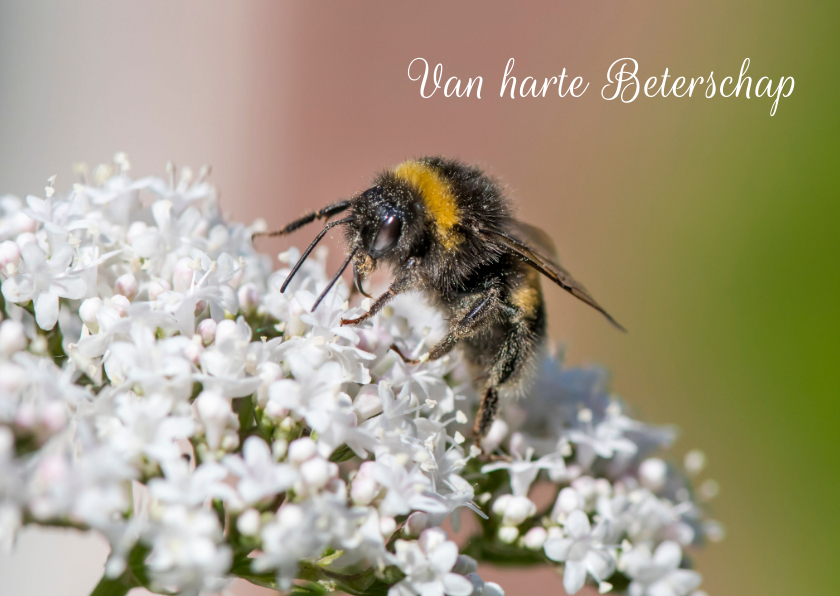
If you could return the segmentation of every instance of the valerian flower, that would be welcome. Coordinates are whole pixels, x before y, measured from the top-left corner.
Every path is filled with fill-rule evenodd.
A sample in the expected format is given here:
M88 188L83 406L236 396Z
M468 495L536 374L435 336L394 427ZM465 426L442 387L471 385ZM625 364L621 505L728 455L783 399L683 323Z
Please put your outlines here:
M584 585L588 573L598 582L602 582L610 576L615 568L615 556L603 541L608 535L608 521L599 522L593 529L586 514L580 510L575 510L567 517L564 525L565 537L550 538L544 545L546 556L552 560L564 562L564 588L568 594L576 594Z
M621 564L633 581L630 585L629 592L631 596L686 596L699 586L702 578L700 574L692 570L679 568L683 558L681 547L674 541L665 541L660 544L652 554L646 544L640 545L622 556Z
M36 320L41 329L49 330L54 327L58 319L60 298L79 299L85 296L87 285L78 272L70 269L73 258L73 250L68 243L60 245L49 260L36 242L28 242L21 247L21 256L25 265L22 272L4 281L2 285L2 292L5 299L17 303L26 303L33 301Z
M424 531L416 542L400 540L396 542L396 557L407 576L389 590L389 596L412 596L416 594L423 596L467 596L473 593L473 585L467 578L452 572L458 556L458 549L455 543L447 540L445 532L437 528L432 528Z
M547 357L535 383L518 402L506 403L485 439L477 445L468 432L480 395L457 350L434 362L408 364L399 355L423 355L448 331L448 322L419 294L401 295L368 322L342 327L340 319L356 316L366 308L340 279L313 313L314 300L328 284L325 249L315 250L283 294L280 289L301 252L293 246L280 255L281 269L272 272L272 258L256 251L250 236L267 228L264 221L249 226L225 220L207 173L167 165L167 176L131 180L127 156L117 153L113 163L96 167L92 183L77 184L63 196L49 180L46 198L0 196L0 500L0 548L9 549L24 524L71 526L100 533L112 546L101 589L142 587L163 593L195 594L221 591L235 576L285 591L301 580L303 589L397 596L504 596L501 586L481 579L476 561L505 554L531 561L536 557L558 564L568 594L590 582L607 592L614 575L636 596L686 596L700 583L681 550L721 536L722 526L708 519L685 474L660 452L672 443L674 431L634 420L610 391L604 370L566 366L561 357ZM468 510L486 520L460 553L441 526L459 528L460 514ZM550 484L557 498L544 509L534 492L539 484ZM688 476L700 468L692 455Z

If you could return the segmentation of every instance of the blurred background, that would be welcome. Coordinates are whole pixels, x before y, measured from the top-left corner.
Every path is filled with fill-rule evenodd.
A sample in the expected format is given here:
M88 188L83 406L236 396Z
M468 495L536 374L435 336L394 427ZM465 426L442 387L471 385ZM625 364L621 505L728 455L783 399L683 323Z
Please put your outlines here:
M710 595L836 595L840 496L838 370L840 363L840 248L838 28L840 4L803 0L602 3L556 2L364 3L25 1L1 0L0 16L0 193L39 194L52 173L63 191L73 183L71 163L109 161L117 149L128 152L136 176L162 173L167 158L180 165L212 164L224 207L239 221L263 216L271 226L362 189L378 169L421 154L443 154L483 165L507 185L523 220L540 225L556 239L564 263L627 328L630 334L618 334L601 318L554 287L547 290L552 337L567 342L569 361L601 363L613 371L615 389L652 422L677 424L683 431L674 456L700 447L711 460L706 475L719 481L722 494L709 505L729 535L695 556ZM0 557L0 595L86 595L100 576L108 547L95 537L27 530L14 557ZM747 56L753 78L795 76L796 89L771 118L769 99L641 98L627 105L600 99L609 64L627 55L639 61L641 77L660 75L667 66L673 76L735 76ZM592 85L582 98L500 99L498 93L506 61L515 56L515 76L581 75ZM484 76L482 99L422 98L405 71L416 56L444 66L444 76ZM563 592L552 571L483 571L484 578L502 582L509 596ZM288 248L289 239L264 244L272 254ZM299 245L311 237L304 231L290 240Z

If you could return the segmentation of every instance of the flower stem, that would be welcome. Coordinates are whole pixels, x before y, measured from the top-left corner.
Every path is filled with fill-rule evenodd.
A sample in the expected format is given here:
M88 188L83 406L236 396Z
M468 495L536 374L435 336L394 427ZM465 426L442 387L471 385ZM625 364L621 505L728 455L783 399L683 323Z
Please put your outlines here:
M145 572L145 560L149 550L141 544L136 544L129 555L125 571L118 578L109 578L104 574L89 596L125 596L133 587L148 587L148 579Z
M104 575L90 594L90 596L123 596L135 586L128 585L122 577L114 579L108 578Z

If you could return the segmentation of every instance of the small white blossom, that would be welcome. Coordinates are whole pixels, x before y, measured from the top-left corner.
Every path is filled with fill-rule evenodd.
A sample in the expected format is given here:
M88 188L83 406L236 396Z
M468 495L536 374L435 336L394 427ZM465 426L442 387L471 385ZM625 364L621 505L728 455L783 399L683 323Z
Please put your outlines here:
M313 313L312 305L328 283L326 248L317 248L282 294L280 289L301 252L293 247L280 255L281 269L272 272L272 258L255 250L251 234L268 229L264 221L248 226L225 220L204 167L199 173L167 164L167 176L131 180L128 156L117 152L112 163L95 167L92 178L63 193L50 178L45 198L0 196L0 280L5 309L0 315L0 549L10 549L22 524L71 525L100 533L112 545L105 576L124 582L131 557L147 552L143 572L132 576L153 591L194 595L222 590L236 575L289 591L302 570L322 588L362 593L386 580L390 596L505 596L501 587L478 576L477 562L459 551L440 526L447 523L457 532L463 506L492 521L470 543L532 557L539 551L562 565L566 592L575 593L590 577L606 593L613 571L629 584L631 596L686 596L699 585L700 575L684 568L682 548L723 537L723 526L707 517L700 502L717 494L717 483L706 479L698 492L662 452L674 439L674 430L635 421L610 389L603 369L567 366L560 357L548 357L523 399L506 404L480 443L467 432L482 392L457 350L433 363L407 364L392 347L413 358L427 353L449 330L449 322L419 293L400 294L378 315L358 326L343 326L340 319L360 315L372 302L358 300L340 279ZM558 495L550 512L540 512L534 484L548 484ZM689 476L700 472L706 457L691 451L684 464Z
M42 329L51 330L58 320L59 298L81 299L87 291L87 284L79 273L70 269L73 258L73 249L67 244L60 245L49 259L35 243L27 243L21 247L21 255L25 265L25 270L17 275L8 279L2 283L2 293L6 300L17 303L34 302L34 309L37 323Z
M622 566L633 580L629 587L629 595L634 596L686 596L701 584L701 575L695 571L679 568L682 558L682 551L679 545L672 541L665 541L658 546L653 554L646 545L639 545L630 552L623 555L621 562Z
M473 593L473 584L464 577L451 572L458 558L458 549L454 542L446 540L446 535L441 529L433 528L424 531L416 542L400 540L396 542L396 557L401 570L407 575L404 579L389 589L389 596L412 596L416 594L423 596L467 596Z
M242 448L242 457L235 455L224 456L223 464L239 479L237 490L243 502L249 505L254 504L264 499L271 498L284 491L293 485L298 476L294 469L290 466L274 462L267 444L260 438L252 436L245 441Z
M615 560L612 552L603 544L608 533L607 522L602 522L592 528L588 518L583 511L577 510L572 512L567 518L565 524L566 537L549 539L544 546L546 556L552 560L564 562L564 588L568 594L575 594L583 587L587 574L591 575L596 581L601 582L611 575L615 567Z

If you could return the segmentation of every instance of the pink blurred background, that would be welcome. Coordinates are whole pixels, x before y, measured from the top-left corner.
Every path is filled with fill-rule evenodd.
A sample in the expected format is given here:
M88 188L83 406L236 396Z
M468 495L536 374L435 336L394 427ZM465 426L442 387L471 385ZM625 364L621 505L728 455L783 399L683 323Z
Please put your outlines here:
M772 375L785 367L759 350L773 343L742 324L753 308L736 306L739 294L758 300L770 294L758 283L746 295L736 282L755 265L739 257L772 248L776 234L759 235L753 225L786 220L790 206L772 198L773 188L805 188L808 164L791 165L807 140L796 136L837 122L822 118L828 104L816 103L820 83L813 62L837 21L832 9L813 3L711 1L691 4L649 0L631 3L497 2L350 3L249 1L127 2L0 2L0 192L39 192L49 174L58 174L58 188L72 184L71 163L82 159L92 166L127 151L136 176L162 172L168 158L181 165L211 164L224 208L238 221L264 217L273 226L363 188L378 169L418 155L443 154L483 165L507 185L523 218L553 235L565 264L631 332L624 336L558 289L547 289L552 337L569 341L569 361L602 363L614 372L615 389L656 423L675 423L685 431L674 454L699 446L710 455L711 471L725 489L713 510L729 529L728 538L696 556L709 594L816 594L829 584L811 570L831 568L838 520L812 517L802 512L827 510L837 487L836 474L804 472L799 461L823 466L836 451L836 434L809 426L784 407L784 394L766 408L774 388L788 386ZM797 74L797 91L770 120L768 101L642 100L626 105L600 99L608 65L627 55L639 61L643 76L660 75L667 65L675 75L735 74L748 55L757 74ZM94 537L27 530L13 558L0 558L0 594L87 594L100 575L108 547ZM592 84L583 98L498 98L501 77L508 58L516 57L515 76L581 75ZM405 71L416 56L444 66L444 76L483 76L482 99L423 99ZM563 592L560 581L550 569L488 570L482 575L503 584L509 596ZM772 334L796 306L783 303L783 316L769 315L754 324ZM290 243L266 240L261 248L277 254ZM799 423L797 440L776 440ZM303 231L290 240L299 246L312 235ZM806 344L827 326L794 340ZM811 295L823 295L816 273ZM793 556L778 544L798 545ZM835 405L826 417L837 420Z

